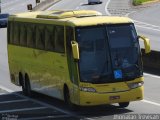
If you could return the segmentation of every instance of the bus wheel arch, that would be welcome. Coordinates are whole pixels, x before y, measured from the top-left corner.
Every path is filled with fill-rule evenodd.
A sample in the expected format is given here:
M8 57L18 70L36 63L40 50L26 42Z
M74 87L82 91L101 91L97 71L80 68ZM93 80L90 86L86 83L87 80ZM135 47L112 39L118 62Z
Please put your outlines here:
M69 109L73 110L77 110L77 106L74 104L72 102L70 98L70 92L68 87L67 84L64 84L63 92L64 96L64 100L67 105L69 108Z

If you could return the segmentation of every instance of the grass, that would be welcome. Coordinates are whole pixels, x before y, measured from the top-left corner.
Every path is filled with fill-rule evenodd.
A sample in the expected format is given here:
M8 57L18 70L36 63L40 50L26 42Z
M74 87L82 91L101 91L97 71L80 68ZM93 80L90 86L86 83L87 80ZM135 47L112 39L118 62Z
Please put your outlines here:
M139 5L140 5L144 3L144 2L155 1L153 0L133 0L133 5L136 5L134 6Z

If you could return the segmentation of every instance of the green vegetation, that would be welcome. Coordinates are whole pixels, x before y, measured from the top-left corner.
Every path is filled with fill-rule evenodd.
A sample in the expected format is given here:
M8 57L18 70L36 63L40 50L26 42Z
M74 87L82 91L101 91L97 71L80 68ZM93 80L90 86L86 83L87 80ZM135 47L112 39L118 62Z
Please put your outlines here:
M156 1L154 0L133 0L133 5L140 5L145 2L152 1Z

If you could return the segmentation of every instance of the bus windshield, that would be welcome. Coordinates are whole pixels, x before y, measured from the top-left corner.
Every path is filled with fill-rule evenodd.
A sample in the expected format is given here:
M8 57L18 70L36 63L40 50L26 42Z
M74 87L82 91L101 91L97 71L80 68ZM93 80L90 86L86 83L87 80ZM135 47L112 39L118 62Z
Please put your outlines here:
M120 82L134 79L142 76L142 65L141 61L139 44L137 35L133 24L123 24L117 25L105 25L101 26L83 27L77 28L76 31L77 40L79 44L80 54L79 66L80 72L80 77L81 81L85 82L94 83L103 83Z

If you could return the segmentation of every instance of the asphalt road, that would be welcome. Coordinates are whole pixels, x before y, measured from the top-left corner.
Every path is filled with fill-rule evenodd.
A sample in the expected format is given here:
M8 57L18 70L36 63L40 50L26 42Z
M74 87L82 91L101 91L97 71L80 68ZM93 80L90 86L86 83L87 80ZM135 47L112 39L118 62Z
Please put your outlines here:
M40 95L36 95L32 98L29 98L22 95L20 87L15 86L10 83L9 71L8 67L7 48L6 29L0 29L0 42L1 40L0 49L0 107L0 112L2 115L1 117L5 118L6 116L20 119L25 120L36 119L45 120L49 119L49 120L53 119L57 120L68 119L74 120L78 119L85 120L97 120L116 119L117 115L127 114L128 115L134 114L160 114L160 94L159 96L160 90L160 76L156 76L151 74L144 74L145 80L145 85L144 83L145 91L145 95L144 100L130 103L130 106L125 109L120 109L117 104L112 105L95 107L87 108L79 108L79 111L71 111L67 108L63 102L46 96ZM133 9L127 8L130 12L126 12L126 10L123 10L123 14L121 14L115 10L112 9L116 7L113 3L109 3L109 0L103 0L103 4L95 5L87 5L87 0L63 0L49 9L92 9L97 10L105 14L110 15L112 12L121 15L131 15L132 18L137 21L136 25L139 33L144 33L148 36L154 41L159 37L158 31L144 28L144 24L150 24L149 28L154 27L151 25L159 26L158 21L157 23L146 21L140 17L137 17L140 13L135 11L137 9ZM148 10L156 9L151 6L146 9L146 8L141 9L142 14L140 15L146 16L148 15L143 13L145 13L145 9ZM129 6L126 4L122 4L119 10L122 10L122 7ZM156 13L155 16L152 16L153 20L157 18ZM158 42L158 38L156 44L158 49ZM13 4L11 8L16 8ZM122 0L126 3L127 0ZM140 21L142 22L140 25ZM159 115L159 119L160 119L160 115ZM117 2L116 0L113 1ZM158 12L158 7L157 10Z
M35 0L1 0L1 12L4 13L8 13L12 14L20 12L24 12L27 11L27 4L32 4L34 8L35 4L36 6Z
M139 33L144 35L148 37L149 39L150 37L151 45L152 50L160 51L160 36L159 38L160 34L159 35L160 31L160 19L159 21L160 17L160 1L159 3L153 4L149 6L144 9L134 12L128 15L133 19L134 19L137 24L137 28Z

